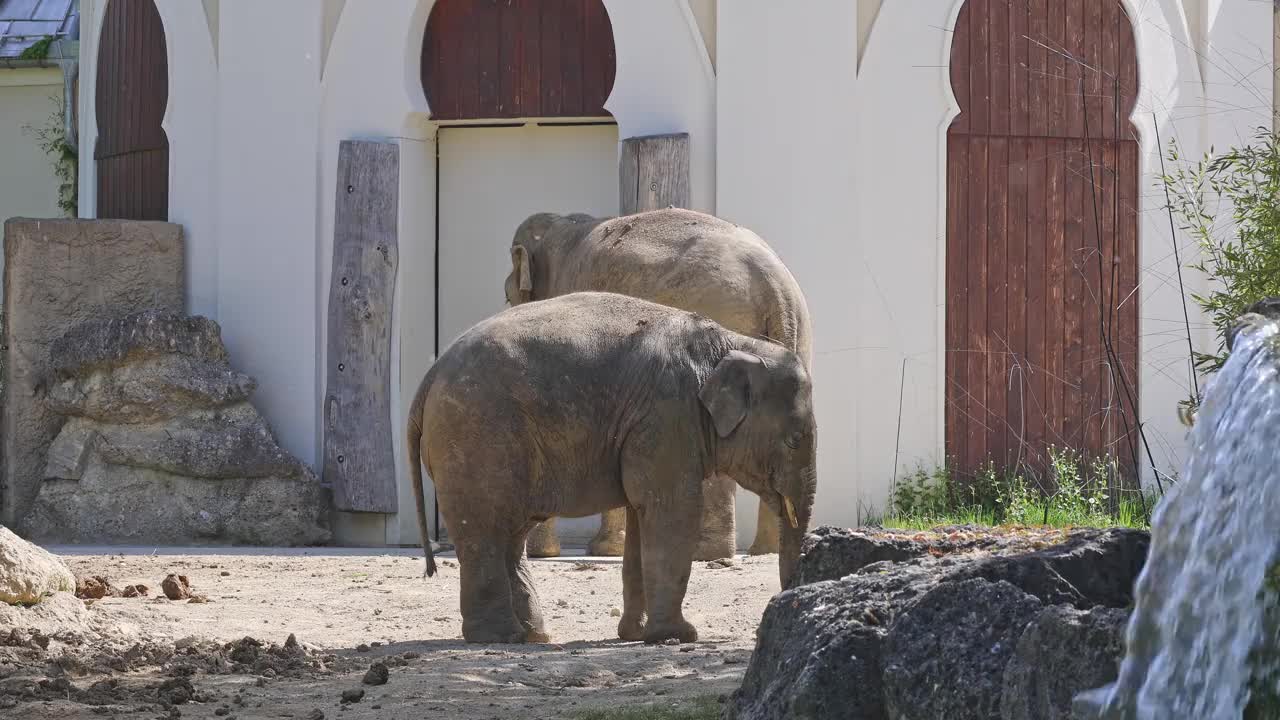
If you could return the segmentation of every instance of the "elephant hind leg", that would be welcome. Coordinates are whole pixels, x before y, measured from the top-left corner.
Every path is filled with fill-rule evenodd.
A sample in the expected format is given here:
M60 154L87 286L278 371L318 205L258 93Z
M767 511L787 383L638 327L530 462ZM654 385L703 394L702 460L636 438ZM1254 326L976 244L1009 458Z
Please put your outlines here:
M514 611L511 579L508 570L508 544L502 540L489 537L481 538L459 538L454 541L460 565L461 585L460 602L463 619L463 637L469 643L520 643L525 641L526 631Z
M528 528L519 532L507 548L507 571L510 585L513 610L524 631L526 641L541 643L550 642L550 636L546 631L538 596L533 580L531 569L526 557L525 547Z
M628 506L625 510L626 529L622 571L623 581L623 613L618 626L618 638L627 641L638 641L644 639L646 623L646 609L642 569L641 533L639 527L637 510Z

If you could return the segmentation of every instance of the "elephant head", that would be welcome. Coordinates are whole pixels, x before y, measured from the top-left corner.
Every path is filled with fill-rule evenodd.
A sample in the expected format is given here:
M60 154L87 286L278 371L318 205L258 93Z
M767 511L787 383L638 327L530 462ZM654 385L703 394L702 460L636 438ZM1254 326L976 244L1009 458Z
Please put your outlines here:
M562 253L577 239L588 232L600 220L592 216L578 213L567 215L543 212L531 215L520 224L514 234L511 247L511 257L512 269L505 281L504 288L507 303L513 307L522 303L552 296L549 288L538 286L545 283L550 274L548 270L560 262Z
M755 493L781 518L779 571L783 589L788 588L799 558L801 540L807 531L816 492L816 431L810 378L799 356L780 346L761 342L749 352L733 350L723 357L702 384L698 396L715 429L715 469Z

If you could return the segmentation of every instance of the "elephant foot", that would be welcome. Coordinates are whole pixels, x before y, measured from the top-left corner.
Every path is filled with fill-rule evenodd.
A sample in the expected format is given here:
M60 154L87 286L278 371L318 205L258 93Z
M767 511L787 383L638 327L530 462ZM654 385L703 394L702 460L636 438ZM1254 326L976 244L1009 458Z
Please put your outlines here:
M514 622L514 617L512 623L492 623L474 622L468 623L464 618L463 629L463 636L466 643L487 644L521 644L526 642L528 635L534 630Z
M615 508L602 513L600 529L588 544L588 554L595 556L607 556L618 557L624 555L626 532L626 508Z
M625 532L620 532L616 534L611 534L603 537L599 535L591 540L588 545L588 554L594 556L601 556L618 557L624 555L625 541Z
M682 643L691 643L697 641L698 635L697 628L683 618L674 622L658 624L650 620L645 630L644 637L644 642L651 644L659 643L673 638Z
M526 543L527 556L531 558L544 558L559 557L561 553L561 547L555 526L554 519L539 524L529 533Z
M618 625L617 634L620 639L626 641L640 641L645 639L646 624L644 615L632 616L628 616L624 614Z
M697 547L693 557L694 561L709 561L732 557L736 554L736 544L730 536L729 538L704 538Z
M533 629L531 628L525 631L524 642L529 643L551 643L551 636L545 630Z

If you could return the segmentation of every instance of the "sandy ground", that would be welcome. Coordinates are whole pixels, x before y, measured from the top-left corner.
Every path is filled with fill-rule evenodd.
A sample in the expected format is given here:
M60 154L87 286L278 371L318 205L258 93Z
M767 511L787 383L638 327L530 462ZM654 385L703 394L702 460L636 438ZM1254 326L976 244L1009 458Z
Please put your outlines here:
M291 633L317 657L331 654L323 668L296 678L262 678L260 674L197 674L190 679L204 701L176 706L182 717L265 718L358 718L570 718L590 707L651 703L676 703L693 697L725 694L737 687L754 642L755 629L768 599L777 592L776 556L738 557L734 566L713 569L706 563L695 563L685 604L686 616L700 629L700 642L681 646L648 646L616 640L614 608L621 606L620 558L567 557L532 562L552 644L478 646L461 643L457 561L446 552L438 576L424 581L422 559L415 550L107 548L50 547L80 575L106 575L115 586L142 583L157 592L167 573L187 575L194 591L210 599L206 604L137 598L105 598L87 608L92 616L135 626L165 642L189 643L191 636L227 642L247 637L282 645ZM36 720L70 720L144 712L143 717L175 716L158 705L142 701L94 706L70 700L52 699L40 699L0 713ZM118 681L152 687L174 673L156 665L121 674ZM375 660L390 665L389 681L379 687L361 684L364 673ZM343 690L366 690L359 703L340 703ZM71 675L68 680L79 690L100 677Z

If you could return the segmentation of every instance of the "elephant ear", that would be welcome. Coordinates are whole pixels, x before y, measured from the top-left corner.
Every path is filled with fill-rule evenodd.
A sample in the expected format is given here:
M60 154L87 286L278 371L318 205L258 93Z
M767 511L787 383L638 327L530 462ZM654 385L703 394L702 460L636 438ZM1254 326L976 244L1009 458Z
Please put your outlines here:
M517 284L517 289L523 293L532 293L533 288L532 281L531 256L527 249L521 244L512 245L511 254L512 266Z
M699 399L712 418L718 435L722 438L728 437L745 418L751 403L752 385L752 376L764 369L764 363L759 357L733 349L720 361L699 390Z

